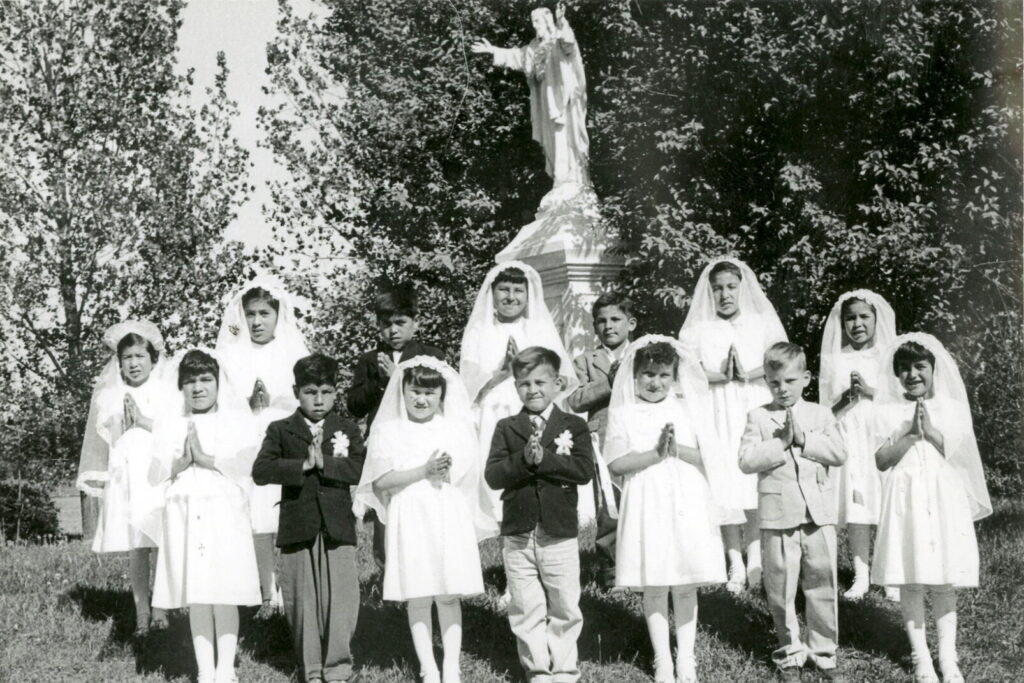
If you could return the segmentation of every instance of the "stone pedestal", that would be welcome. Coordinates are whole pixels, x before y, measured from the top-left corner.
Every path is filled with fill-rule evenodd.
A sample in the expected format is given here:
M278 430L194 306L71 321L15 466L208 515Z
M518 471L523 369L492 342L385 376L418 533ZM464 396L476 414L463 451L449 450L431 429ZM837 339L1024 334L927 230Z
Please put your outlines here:
M600 215L597 197L591 187L566 184L555 188L543 198L534 221L523 228L507 247L496 256L496 263L519 260L535 268L542 277L546 302L560 330L565 347L572 357L595 346L595 340L590 309L594 301L617 277L625 260L615 253L616 243L608 236L606 226Z

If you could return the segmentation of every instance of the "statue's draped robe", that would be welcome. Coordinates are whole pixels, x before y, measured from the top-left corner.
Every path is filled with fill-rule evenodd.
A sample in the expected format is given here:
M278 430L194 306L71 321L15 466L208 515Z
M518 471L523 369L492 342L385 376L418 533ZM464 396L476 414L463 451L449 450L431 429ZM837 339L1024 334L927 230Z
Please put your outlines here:
M556 186L569 181L589 186L588 166L589 140L585 126L586 112L586 80L574 33L566 21L552 40L543 41L535 39L525 46L514 48L494 48L494 65L524 72L529 86L533 139L542 145L546 160L546 171L553 179Z

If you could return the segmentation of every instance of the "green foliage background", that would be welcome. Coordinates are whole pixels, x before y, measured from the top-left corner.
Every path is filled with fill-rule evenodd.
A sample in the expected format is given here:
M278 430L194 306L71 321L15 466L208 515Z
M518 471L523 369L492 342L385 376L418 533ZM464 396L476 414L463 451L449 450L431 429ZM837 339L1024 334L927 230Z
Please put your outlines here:
M126 3L101 0L40 0L29 3L0 2L0 343L2 347L0 415L4 437L0 441L0 475L53 485L75 473L92 381L111 354L100 341L106 326L126 318L146 318L158 324L172 350L212 339L224 291L240 281L246 262L238 244L224 244L223 233L244 193L246 155L229 134L234 107L225 95L226 68L222 61L215 86L199 112L188 105L192 78L175 73L175 53L181 1Z
M606 218L621 238L629 261L619 284L638 299L642 331L674 334L684 317L694 279L709 257L733 252L757 270L792 339L805 345L816 363L822 323L837 295L854 287L872 287L895 305L899 330L933 331L953 349L972 395L977 431L995 492L1024 492L1019 455L1022 448L1021 221L1021 7L1014 2L892 3L875 0L835 2L567 2L587 71L593 180ZM475 289L492 258L532 216L548 185L539 148L530 142L526 87L521 74L499 71L467 48L480 35L501 46L526 43L533 35L527 18L534 1L334 0L324 23L308 22L284 8L280 38L270 49L272 74L287 103L262 115L273 148L297 182L279 190L275 217L284 246L266 258L321 302L308 324L317 344L348 363L376 337L363 306L378 281L411 280L421 290L424 336L445 346L454 358Z

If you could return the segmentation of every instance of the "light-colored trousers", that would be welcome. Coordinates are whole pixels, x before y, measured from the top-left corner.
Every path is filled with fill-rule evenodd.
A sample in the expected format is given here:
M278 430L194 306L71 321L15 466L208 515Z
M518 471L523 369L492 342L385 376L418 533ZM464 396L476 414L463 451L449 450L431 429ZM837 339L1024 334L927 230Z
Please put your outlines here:
M510 626L517 639L518 653L528 681L532 683L576 683L580 678L577 660L577 641L582 628L583 619L579 604L581 594L579 548L577 538L551 537L538 526L532 533L504 537L503 558L511 599L508 610Z
M781 530L761 529L763 581L778 640L779 646L771 656L778 667L802 666L808 658L820 669L835 668L838 635L836 547L836 531L834 525L818 526L811 522L798 527ZM798 587L803 591L805 598L807 633L806 642L801 638L795 603Z
M302 666L305 680L344 681L352 675L351 639L356 626L360 599L355 546L333 544L321 532L312 543L282 548L279 582L281 587L285 613L292 635L294 651Z

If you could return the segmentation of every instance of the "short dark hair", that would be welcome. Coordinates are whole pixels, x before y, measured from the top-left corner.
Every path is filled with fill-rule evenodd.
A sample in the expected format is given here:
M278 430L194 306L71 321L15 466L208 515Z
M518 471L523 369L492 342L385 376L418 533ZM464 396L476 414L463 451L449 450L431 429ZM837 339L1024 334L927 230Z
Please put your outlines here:
M633 368L633 374L635 379L643 369L649 365L668 365L672 367L674 378L678 376L679 357L672 345L666 342L654 342L638 349L635 354Z
M321 353L314 353L298 360L293 368L295 386L300 387L312 384L317 386L324 385L336 385L338 365L334 359Z
M763 366L765 370L775 372L783 369L795 361L803 372L807 370L806 354L802 346L791 342L777 342L768 348L764 353Z
M371 307L371 309L378 319L390 317L394 315L401 315L414 318L419 314L418 303L418 296L410 284L405 283L384 289L375 294Z
M741 269L737 265L730 261L719 261L710 269L708 276L708 281L713 281L716 275L723 273L730 273L742 281L743 277Z
M550 366L557 377L561 367L561 359L555 351L544 347L533 346L520 351L512 361L513 378L518 379L523 373L528 373L542 365Z
M152 363L156 363L158 359L159 355L157 350L149 340L134 332L130 332L123 336L116 345L116 354L119 360L126 349L132 346L139 345L145 346L150 357Z
M194 349L185 353L179 364L177 382L178 390L182 389L185 383L203 374L210 373L219 382L220 367L218 361L209 354L199 349Z
M849 297L843 301L840 310L840 320L845 317L850 307L856 303L862 303L868 306L875 315L878 315L874 305L862 298L858 297Z
M934 370L936 360L934 354L924 346L914 341L906 341L899 346L896 350L893 357L893 371L897 376L902 368L908 368L915 363L923 360L928 362Z
M446 381L440 372L432 368L418 365L406 368L403 373L402 383L403 389L408 386L430 389L440 388L441 392L441 400L443 401L446 395Z
M592 307L591 311L593 319L596 319L600 310L607 307L617 307L629 318L635 317L633 311L634 305L632 300L626 295L618 291L612 290L603 293L597 298Z
M514 284L519 284L528 285L528 280L523 270L517 267L510 267L504 269L497 274L491 285L492 289L502 282L506 282Z
M276 312L280 313L280 302L270 292L260 287L253 287L246 291L242 297L242 305L243 309L252 302L257 300L264 301Z

